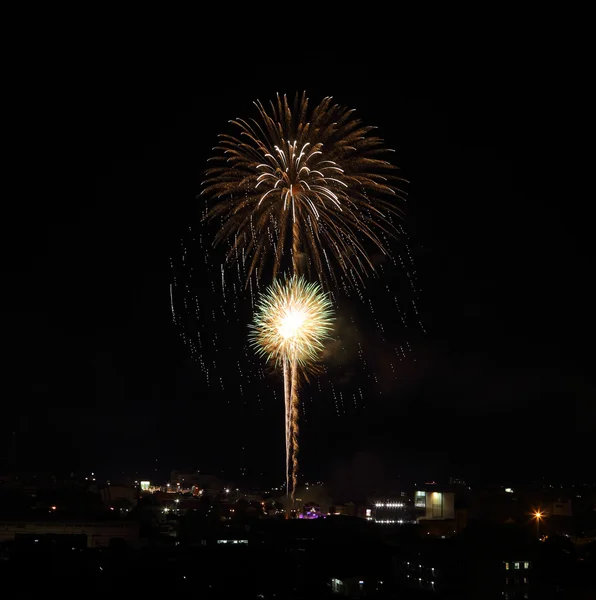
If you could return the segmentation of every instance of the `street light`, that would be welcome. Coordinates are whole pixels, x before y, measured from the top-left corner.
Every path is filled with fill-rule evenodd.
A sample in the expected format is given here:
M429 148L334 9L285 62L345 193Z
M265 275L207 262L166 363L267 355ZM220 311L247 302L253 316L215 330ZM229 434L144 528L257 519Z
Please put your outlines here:
M536 521L537 529L537 538L540 539L539 530L540 524L540 520L544 517L544 513L539 509L533 513L533 517Z

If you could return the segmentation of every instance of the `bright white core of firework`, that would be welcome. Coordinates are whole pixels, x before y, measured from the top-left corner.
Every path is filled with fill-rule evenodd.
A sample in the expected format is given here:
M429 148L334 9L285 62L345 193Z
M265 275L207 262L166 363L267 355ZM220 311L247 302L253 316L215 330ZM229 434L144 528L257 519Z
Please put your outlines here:
M306 315L303 311L290 310L281 321L278 330L280 335L285 339L291 339L296 337L299 333L301 327L306 319Z

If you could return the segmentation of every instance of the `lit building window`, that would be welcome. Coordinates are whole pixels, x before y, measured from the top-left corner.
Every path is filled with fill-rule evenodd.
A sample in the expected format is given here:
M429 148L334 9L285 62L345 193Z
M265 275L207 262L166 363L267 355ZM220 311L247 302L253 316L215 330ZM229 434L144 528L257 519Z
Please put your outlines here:
M528 562L524 562L524 567L525 569L529 569L530 565L530 563Z
M426 508L426 492L422 491L416 491L415 496L415 507L418 508Z
M433 492L431 496L431 502L432 518L441 518L443 515L443 501L442 503L443 498L442 493L438 492Z
M505 562L505 569L508 570L509 570L510 566L509 567L509 562Z
M519 568L520 570L520 563L518 562L514 562L514 569L518 570Z

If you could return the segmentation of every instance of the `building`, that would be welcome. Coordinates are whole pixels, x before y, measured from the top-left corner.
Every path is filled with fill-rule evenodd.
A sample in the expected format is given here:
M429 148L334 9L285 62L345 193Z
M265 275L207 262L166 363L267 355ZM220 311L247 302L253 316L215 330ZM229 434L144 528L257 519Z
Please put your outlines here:
M546 507L546 513L553 517L570 517L573 515L572 506L572 502L571 498L558 497L553 501L549 503Z
M389 499L382 501L376 501L370 506L365 508L364 516L367 520L384 525L400 525L415 522L415 517L410 507L401 497L397 499Z
M137 546L139 541L139 527L136 521L123 520L105 521L97 521L82 519L77 521L0 521L0 542L30 540L40 539L41 536L84 536L87 548L108 547L113 540L123 541L132 546Z
M99 490L100 497L104 505L107 510L116 509L120 512L127 512L137 505L137 491L133 486L115 485L107 485Z
M170 484L175 487L189 488L195 485L199 485L201 477L199 470L187 469L182 469L180 470L172 470L170 476Z
M356 505L352 502L346 502L348 503L339 504L329 507L329 514L334 515L342 515L354 517L357 516L357 509Z
M444 596L456 598L509 599L544 599L546 590L537 573L537 564L539 560L538 543L526 530L515 525L481 526L472 524L459 534L447 539L429 537L403 547L394 562L395 574L400 586L407 589L437 593Z
M466 526L468 518L468 510L462 506L457 504L456 492L451 488L444 488L436 487L434 483L431 490L419 489L414 492L414 500L415 520L418 525L418 534L423 537L435 537L446 538L461 532Z
M414 496L414 503L417 514L417 521L428 520L436 520L455 519L455 493L450 491L433 490L432 491L422 490L416 490Z

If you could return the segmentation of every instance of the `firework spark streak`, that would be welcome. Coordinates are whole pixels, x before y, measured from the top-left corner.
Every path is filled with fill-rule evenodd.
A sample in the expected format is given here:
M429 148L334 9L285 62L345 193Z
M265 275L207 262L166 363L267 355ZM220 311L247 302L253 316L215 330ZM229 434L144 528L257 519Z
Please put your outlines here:
M297 94L292 109L285 95L270 103L269 113L260 101L256 101L259 119L235 119L230 122L240 129L238 136L222 134L211 161L216 165L207 170L202 195L216 202L206 210L205 219L220 219L221 226L215 242L229 242L228 261L242 261L248 283L253 274L257 280L270 266L273 279L281 272L308 275L309 279L319 279L323 285L337 284L339 272L344 284L358 285L363 276L375 271L367 245L384 254L388 254L386 238L400 234L392 221L392 216L401 216L404 196L397 186L403 180L396 175L397 168L381 156L391 151L384 148L382 139L372 134L374 127L364 125L354 115L354 111L333 103L329 96L310 112L306 94Z
M298 465L298 394L300 375L315 370L320 361L325 341L331 337L333 307L328 295L323 292L319 284L310 282L301 277L292 276L283 280L276 280L261 296L258 301L253 323L249 325L249 337L250 343L259 355L266 358L276 366L282 365L284 378L284 394L286 441L286 490L289 494L289 466L291 462L292 486L292 501L296 489Z

